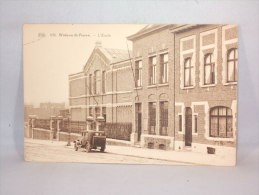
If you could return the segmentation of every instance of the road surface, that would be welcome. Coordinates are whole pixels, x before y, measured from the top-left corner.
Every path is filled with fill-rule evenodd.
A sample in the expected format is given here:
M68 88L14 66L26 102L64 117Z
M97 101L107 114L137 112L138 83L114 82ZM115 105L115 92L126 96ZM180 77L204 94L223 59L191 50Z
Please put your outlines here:
M39 140L25 139L25 159L28 161L56 162L76 162L99 163L115 163L138 164L172 164L174 163L163 160L161 160L146 158L138 157L123 155L106 152L102 153L98 151L93 151L87 154L84 149L80 149L79 151L75 151L71 142L72 146L68 147L65 142L52 141L48 140ZM109 150L109 145L107 145L107 149ZM177 164L179 165L179 161Z

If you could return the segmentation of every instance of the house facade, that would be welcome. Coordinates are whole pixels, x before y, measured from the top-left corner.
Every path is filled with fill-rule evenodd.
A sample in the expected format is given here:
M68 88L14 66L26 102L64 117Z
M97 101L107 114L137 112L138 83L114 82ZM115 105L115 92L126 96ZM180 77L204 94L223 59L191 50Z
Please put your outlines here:
M184 25L171 30L175 37L175 123L175 150L181 150L188 147L193 151L206 152L208 147L215 148L217 153L225 152L235 149L236 145L237 115L237 73L238 51L238 33L236 25Z
M213 148L218 153L222 153L230 151L235 151L236 144L237 116L237 89L238 33L236 25L148 25L147 27L127 38L133 42L133 56L135 76L135 87L133 91L133 103L134 113L132 140L136 143L140 142L141 146L151 148L183 150L189 150L201 152L207 152L209 148Z
M127 38L133 42L133 57L135 77L135 87L133 91L133 101L134 113L132 140L135 145L139 143L142 147L166 149L172 148L173 150L174 138L174 68L173 64L174 45L172 33L170 31L171 25L147 25L144 29Z

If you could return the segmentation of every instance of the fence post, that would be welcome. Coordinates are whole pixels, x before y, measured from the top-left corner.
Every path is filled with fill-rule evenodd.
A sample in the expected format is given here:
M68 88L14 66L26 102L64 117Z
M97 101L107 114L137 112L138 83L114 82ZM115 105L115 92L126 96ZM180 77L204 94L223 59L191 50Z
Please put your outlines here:
M55 116L51 116L50 119L50 138L49 136L50 140L53 140L53 132L54 134L53 130L54 128L53 127L53 123L55 119Z
M31 138L32 136L32 132L31 134L32 130L32 120L29 116L28 121L28 126L25 133L26 137Z
M57 121L57 133L56 138L59 142L60 140L59 141L60 134L60 130L61 130L60 126L61 122L63 119L63 117L62 116L58 116Z
M34 129L35 125L36 115L29 115L29 117L31 120L31 130L32 140L34 137Z

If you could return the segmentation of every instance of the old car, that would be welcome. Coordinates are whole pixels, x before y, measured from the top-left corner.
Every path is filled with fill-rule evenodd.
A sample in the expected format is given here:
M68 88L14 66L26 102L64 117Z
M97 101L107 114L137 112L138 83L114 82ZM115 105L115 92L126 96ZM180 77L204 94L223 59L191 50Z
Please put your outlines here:
M90 152L93 149L100 149L101 152L104 152L106 147L106 139L105 132L103 131L83 130L85 131L82 131L82 137L74 142L74 147L76 151L80 148L85 148L86 150L86 152Z

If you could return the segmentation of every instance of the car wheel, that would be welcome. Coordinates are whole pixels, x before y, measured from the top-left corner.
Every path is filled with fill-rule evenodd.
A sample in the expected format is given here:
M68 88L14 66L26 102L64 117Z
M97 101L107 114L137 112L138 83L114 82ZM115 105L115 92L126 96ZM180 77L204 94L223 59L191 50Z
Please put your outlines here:
M103 146L100 150L100 152L104 152L105 150L105 148Z

